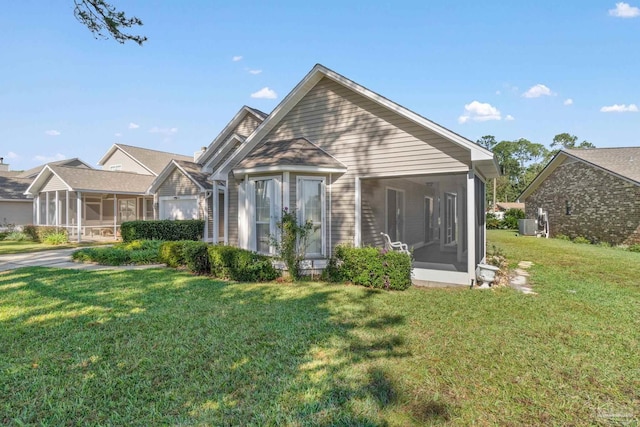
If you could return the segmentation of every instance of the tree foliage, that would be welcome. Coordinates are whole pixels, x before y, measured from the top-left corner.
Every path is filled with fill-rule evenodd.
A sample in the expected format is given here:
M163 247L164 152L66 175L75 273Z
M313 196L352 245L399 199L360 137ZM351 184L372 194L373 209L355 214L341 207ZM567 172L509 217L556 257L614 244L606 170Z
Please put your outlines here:
M515 201L525 188L531 183L549 161L561 148L578 149L594 148L595 145L587 141L578 142L578 137L567 133L562 133L555 136L550 146L551 150L547 149L543 144L532 142L524 138L513 140L503 140L498 142L494 135L486 135L477 140L478 144L494 152L501 168L502 175L494 181L496 188L496 202L510 202ZM492 206L492 192L487 190L487 205Z
M143 26L142 21L136 17L127 17L125 13L117 10L114 6L104 0L74 0L74 16L92 32L96 38L108 39L110 37L123 44L127 41L132 41L141 46L148 38L145 36L129 34L126 30L136 26Z

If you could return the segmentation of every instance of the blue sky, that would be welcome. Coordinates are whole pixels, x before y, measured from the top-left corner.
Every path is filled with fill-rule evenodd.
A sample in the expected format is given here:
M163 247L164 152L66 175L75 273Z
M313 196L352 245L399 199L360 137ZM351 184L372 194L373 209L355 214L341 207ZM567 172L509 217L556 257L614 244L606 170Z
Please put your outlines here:
M413 2L298 1L254 2L111 0L112 5L142 19L145 25L136 31L150 38L142 48L132 43L121 45L112 40L98 40L73 17L73 0L23 0L4 3L0 21L0 154L13 170L27 169L47 161L76 157L94 165L114 142L189 154L208 144L245 103L269 113L317 62L322 64L380 94L472 140L491 133L499 140L523 138L548 145L556 134L567 131L600 147L640 145L640 1L508 2L501 1Z

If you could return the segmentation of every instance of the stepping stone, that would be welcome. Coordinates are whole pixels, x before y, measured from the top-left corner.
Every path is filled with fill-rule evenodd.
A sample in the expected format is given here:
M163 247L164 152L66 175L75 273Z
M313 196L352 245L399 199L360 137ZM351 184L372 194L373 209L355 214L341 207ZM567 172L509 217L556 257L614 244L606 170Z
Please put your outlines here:
M532 262L528 261L521 261L520 263L519 261L518 267L521 268L526 269L530 268L533 264Z

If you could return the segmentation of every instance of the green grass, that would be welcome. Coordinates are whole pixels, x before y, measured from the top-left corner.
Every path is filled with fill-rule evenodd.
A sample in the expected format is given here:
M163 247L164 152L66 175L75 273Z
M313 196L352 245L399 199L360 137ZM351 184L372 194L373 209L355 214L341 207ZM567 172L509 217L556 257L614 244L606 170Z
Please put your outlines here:
M25 253L32 252L37 252L51 250L99 245L108 244L113 244L113 242L109 242L101 243L103 242L77 243L70 243L58 245L52 245L30 241L0 241L0 255Z
M549 240L514 237L514 232L489 233L490 240L500 246L512 262L530 259L536 297L504 289L483 292L464 289L412 289L402 292L385 292L358 287L305 282L293 284L228 284L167 269L108 272L25 268L0 275L0 423L47 425L370 425L549 425L608 425L607 413L640 415L640 301L638 285L640 254Z

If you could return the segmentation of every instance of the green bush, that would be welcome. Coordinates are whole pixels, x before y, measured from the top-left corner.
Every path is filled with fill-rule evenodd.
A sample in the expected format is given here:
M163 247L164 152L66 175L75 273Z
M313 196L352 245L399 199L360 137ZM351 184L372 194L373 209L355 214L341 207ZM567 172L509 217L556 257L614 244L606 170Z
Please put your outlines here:
M193 273L201 275L210 273L210 264L208 250L209 246L206 242L198 241L184 241L182 245L182 255L188 269Z
M630 245L627 250L633 252L639 252L640 254L640 244L632 244L634 245Z
M32 240L31 236L23 232L16 231L12 231L5 234L4 240L9 241L27 241Z
M502 228L513 230L519 230L519 219L525 219L526 217L525 212L520 209L509 209L504 213L504 218L502 222Z
M496 217L494 213L487 213L486 216L486 225L487 229L497 229L501 228L501 221Z
M147 240L145 241L137 241L126 243L122 243L109 247L102 247L86 248L76 251L72 254L72 258L76 261L81 262L95 262L99 264L117 266L117 265L138 264L153 264L159 262L159 254L160 246L163 242L159 241Z
M66 232L57 232L53 233L50 233L45 236L43 242L44 243L48 245L60 245L68 243L68 236Z
M204 232L204 220L181 220L177 221L169 220L156 220L152 221L134 221L124 222L121 226L121 235L124 243L136 240L160 240L167 241L190 240L200 240Z
M411 256L400 252L382 250L378 248L370 247L356 248L344 245L338 245L324 273L324 278L329 281L338 282L346 281L355 284L373 288L403 290L411 286L411 275L412 263Z
M175 268L186 265L186 262L184 258L183 251L184 241L167 241L162 243L159 250L159 255L160 261L164 263L169 267Z
M54 226L38 225L25 225L23 228L23 232L30 237L32 241L39 242L45 242L46 238L51 234L64 234L64 235L68 242L68 234L66 229L61 227ZM57 237L53 239L60 239L60 237Z
M7 236L10 233L8 232L0 232L0 241L5 240Z
M276 279L279 274L273 265L271 258L246 250L230 246L216 245L208 248L211 275L217 278L229 279L237 281L252 282L257 282L270 281Z
M562 234L558 234L553 237L559 240L569 241L571 240L569 236Z
M574 244L575 243L580 244L591 244L591 242L590 240L586 238L581 236L578 236L573 239Z

